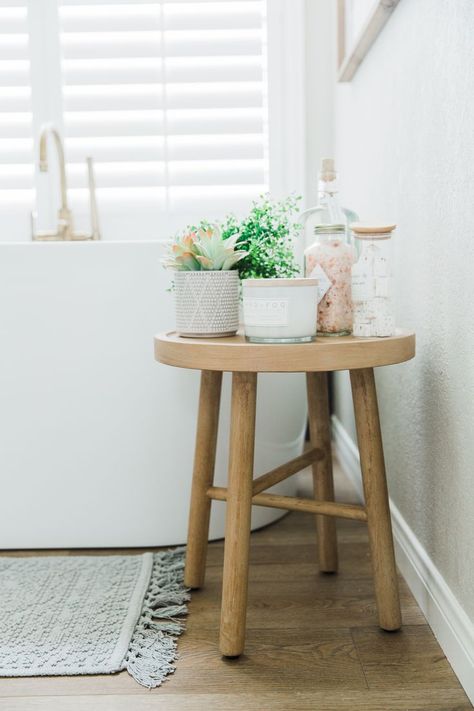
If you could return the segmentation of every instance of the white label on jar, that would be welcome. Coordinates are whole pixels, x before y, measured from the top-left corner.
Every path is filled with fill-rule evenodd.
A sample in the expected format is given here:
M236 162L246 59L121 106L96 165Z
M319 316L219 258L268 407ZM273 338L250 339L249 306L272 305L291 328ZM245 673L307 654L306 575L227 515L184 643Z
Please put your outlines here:
M288 309L289 301L286 299L273 299L244 297L243 302L245 326L284 326L288 325Z
M389 277L389 267L387 259L383 257L376 257L374 260L374 275L378 277Z
M375 277L375 297L389 298L390 294L390 277Z
M374 277L368 273L366 267L363 265L355 264L352 269L352 278L351 282L352 294L352 299L356 302L365 301L373 297L375 293L374 284Z
M316 278L318 281L318 303L320 302L327 292L332 285L332 283L325 272L322 267L318 263L314 268L309 275L310 278Z

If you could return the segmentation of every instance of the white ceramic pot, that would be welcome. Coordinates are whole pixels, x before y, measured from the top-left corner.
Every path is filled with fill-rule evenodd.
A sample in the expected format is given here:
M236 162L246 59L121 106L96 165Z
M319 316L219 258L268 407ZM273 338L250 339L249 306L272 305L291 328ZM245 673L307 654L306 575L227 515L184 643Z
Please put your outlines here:
M176 312L176 329L179 335L187 337L221 337L235 334L238 328L239 290L239 279L238 272L234 270L226 271L175 271L174 276Z
M264 343L300 343L312 341L316 334L318 293L317 292L317 279L311 278L301 278L285 279L276 278L272 279L248 279L243 281L243 307L245 334L249 341Z

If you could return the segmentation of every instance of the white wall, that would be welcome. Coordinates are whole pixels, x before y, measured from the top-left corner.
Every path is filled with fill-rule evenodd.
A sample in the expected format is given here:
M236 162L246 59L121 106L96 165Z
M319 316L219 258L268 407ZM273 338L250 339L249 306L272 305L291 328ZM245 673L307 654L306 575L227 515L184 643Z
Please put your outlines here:
M336 95L336 142L343 203L357 210L363 220L394 220L399 226L394 236L398 325L417 331L417 358L408 364L378 370L377 379L390 489L393 501L468 616L474 619L474 331L470 320L474 301L473 181L474 177L474 3L470 0L402 0L350 84L338 84ZM346 375L337 376L336 414L348 432L354 436L349 390Z
M317 179L321 158L332 156L334 148L334 103L336 68L335 24L336 20L336 3L325 0L306 0L305 15L306 20L305 49L306 74L305 78L306 108L306 198L307 206L315 205L317 200Z

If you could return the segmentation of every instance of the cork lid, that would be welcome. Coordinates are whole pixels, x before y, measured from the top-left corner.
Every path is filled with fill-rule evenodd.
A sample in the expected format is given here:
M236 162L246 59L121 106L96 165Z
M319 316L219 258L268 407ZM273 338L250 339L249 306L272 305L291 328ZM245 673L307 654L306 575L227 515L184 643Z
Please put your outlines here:
M351 223L350 227L356 235L387 235L395 229L397 225L395 224L377 224L373 225L361 223Z

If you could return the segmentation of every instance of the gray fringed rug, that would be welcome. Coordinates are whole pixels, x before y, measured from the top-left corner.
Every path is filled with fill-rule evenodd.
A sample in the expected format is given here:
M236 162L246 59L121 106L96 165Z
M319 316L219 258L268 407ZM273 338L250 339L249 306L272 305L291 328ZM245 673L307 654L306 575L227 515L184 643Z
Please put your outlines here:
M0 676L109 674L126 669L141 684L150 688L158 686L175 668L176 654L176 637L185 627L180 617L186 614L189 594L183 583L184 553L182 549L131 556L93 556L0 558Z

